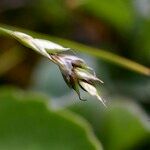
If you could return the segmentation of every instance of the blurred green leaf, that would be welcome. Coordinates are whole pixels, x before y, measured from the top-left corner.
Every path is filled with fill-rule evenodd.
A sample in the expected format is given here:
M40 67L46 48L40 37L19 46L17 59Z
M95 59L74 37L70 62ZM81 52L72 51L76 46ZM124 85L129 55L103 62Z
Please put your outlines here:
M65 2L61 0L37 0L38 6L36 3L34 6L35 12L38 14L36 14L41 20L45 19L46 20L50 20L51 24L55 24L57 27L60 23L61 24L69 20L70 14L65 5Z
M134 47L133 56L134 57L138 58L138 60L142 60L140 61L150 64L150 19L148 20L143 20L141 19L139 27L139 30L137 31L134 43L135 49Z
M94 48L81 44L71 41L59 38L48 36L48 37L43 35L27 31L22 30L22 32L24 32L28 33L37 37L40 37L42 39L47 39L51 41L51 40L63 45L70 48L75 49L78 51L87 53L88 54L98 57L107 61L118 65L129 69L137 72L143 74L150 76L150 69L142 65L135 62L122 57L117 55L110 52L105 51L100 49ZM12 30L16 31L20 30L13 27L8 27L4 26L3 28L0 28L0 35L3 34L1 35L5 34L8 35L11 29ZM29 44L29 47L33 46ZM40 50L34 49L37 51L39 51ZM47 52L45 56L47 57ZM10 30L7 30L8 28ZM49 50L45 51L48 52L48 51ZM41 54L43 53L41 52L40 52ZM2 26L1 24L0 26ZM6 27L7 29L5 29Z
M93 134L88 124L81 118L72 113L67 111L59 112L53 110L46 105L46 100L41 96L36 94L30 93L32 94L23 93L22 91L16 90L12 88L8 89L9 88L1 88L0 91L0 145L0 149L7 150L46 150L50 149L55 150L77 150L75 149L84 150L82 149L91 150L98 150L102 149L99 143Z
M107 110L102 109L98 104L93 101L84 105L86 104L78 104L67 107L69 108L73 111L81 115L87 119L92 125L94 129L95 133L102 142L106 150L127 150L134 149L134 147L137 147L146 143L143 143L149 141L150 137L150 125L145 113L142 112L142 111L136 104L127 102L113 103L112 103L110 107L109 105Z
M2 75L15 66L23 61L25 57L23 53L16 47L12 48L10 50L6 51L0 55L0 76Z
M110 23L111 25L117 29L118 29L122 32L123 31L130 31L132 29L134 21L135 21L134 17L134 10L133 12L134 6L133 8L131 0L112 0L114 1L108 0L85 0L82 5L83 8L90 13L95 16L101 19L103 19Z

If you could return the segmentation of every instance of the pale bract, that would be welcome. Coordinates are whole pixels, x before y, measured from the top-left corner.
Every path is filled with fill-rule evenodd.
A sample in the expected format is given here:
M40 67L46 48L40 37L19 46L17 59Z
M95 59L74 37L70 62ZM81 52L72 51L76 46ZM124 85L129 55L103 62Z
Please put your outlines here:
M102 102L105 107L107 107L105 103L99 95L96 88L92 85L85 82L81 82L83 81L79 82L79 83L82 87L83 88L90 94L93 96L95 96Z
M76 70L76 73L80 79L84 79L88 80L97 81L103 83L105 83L103 81L98 78L94 75L88 72L87 70L79 68L76 68L75 72Z
M42 39L33 38L33 37L27 34L21 32L13 31L15 32L11 32L12 36L22 43L23 44L28 47L31 48L41 54L49 58L50 60L50 54L58 52L60 52L64 51L69 50L69 48L65 48L62 46L48 40Z

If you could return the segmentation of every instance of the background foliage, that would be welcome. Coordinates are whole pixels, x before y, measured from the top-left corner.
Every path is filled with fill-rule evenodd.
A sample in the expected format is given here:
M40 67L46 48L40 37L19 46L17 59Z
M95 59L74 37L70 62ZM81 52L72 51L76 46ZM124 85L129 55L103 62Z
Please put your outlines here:
M97 100L83 93L83 96L89 101L85 102L79 101L75 93L71 91L66 85L57 67L44 58L10 38L1 36L0 41L0 83L1 87L0 92L0 149L33 149L37 150L44 149L89 149L93 150L95 149L122 150L146 150L150 149L150 123L149 119L150 107L150 79L147 72L147 76L133 71L143 72L143 68L132 64L121 58L116 57L108 52L122 56L149 67L150 65L150 0L113 0L49 0L12 0L0 0L0 23L30 30L36 36L50 39L68 47L72 47L81 58L85 59L89 66L93 67L97 74L105 83L103 86L98 87L101 95L107 102L108 108L106 111ZM117 67L122 63L135 69L128 70L122 67ZM19 90L12 87L18 87L25 91ZM78 43L82 43L91 47L84 46ZM78 42L77 43L71 42L65 39ZM37 34L33 32L43 33ZM11 84L11 88L7 86Z

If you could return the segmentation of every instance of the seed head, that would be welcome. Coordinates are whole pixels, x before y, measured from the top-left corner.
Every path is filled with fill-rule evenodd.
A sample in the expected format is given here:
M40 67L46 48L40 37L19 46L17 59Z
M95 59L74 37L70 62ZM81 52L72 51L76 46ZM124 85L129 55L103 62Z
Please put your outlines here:
M78 57L74 55L62 54L58 53L60 54L51 55L51 57L53 60L59 67L61 71L62 75L68 86L74 89L77 93L80 99L81 100L85 100L81 98L80 92L80 88L81 88L85 91L92 95L92 96L96 96L104 105L106 107L105 103L104 102L99 95L95 86L96 82L104 83L99 79L98 79L93 71L85 62L85 61Z

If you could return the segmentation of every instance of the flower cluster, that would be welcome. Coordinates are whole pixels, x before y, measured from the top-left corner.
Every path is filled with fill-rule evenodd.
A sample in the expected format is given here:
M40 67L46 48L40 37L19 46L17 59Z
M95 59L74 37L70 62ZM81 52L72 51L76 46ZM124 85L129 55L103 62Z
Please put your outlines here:
M62 75L68 86L72 88L76 91L79 96L80 100L85 100L81 98L80 93L80 89L78 88L82 88L85 91L92 95L97 97L104 105L106 107L105 103L104 102L99 95L96 88L95 87L96 82L100 82L102 83L104 82L97 78L93 70L86 64L84 60L81 59L74 55L67 54L63 54L59 53L60 54L55 54L51 55L51 57L53 60L59 67L61 71Z

